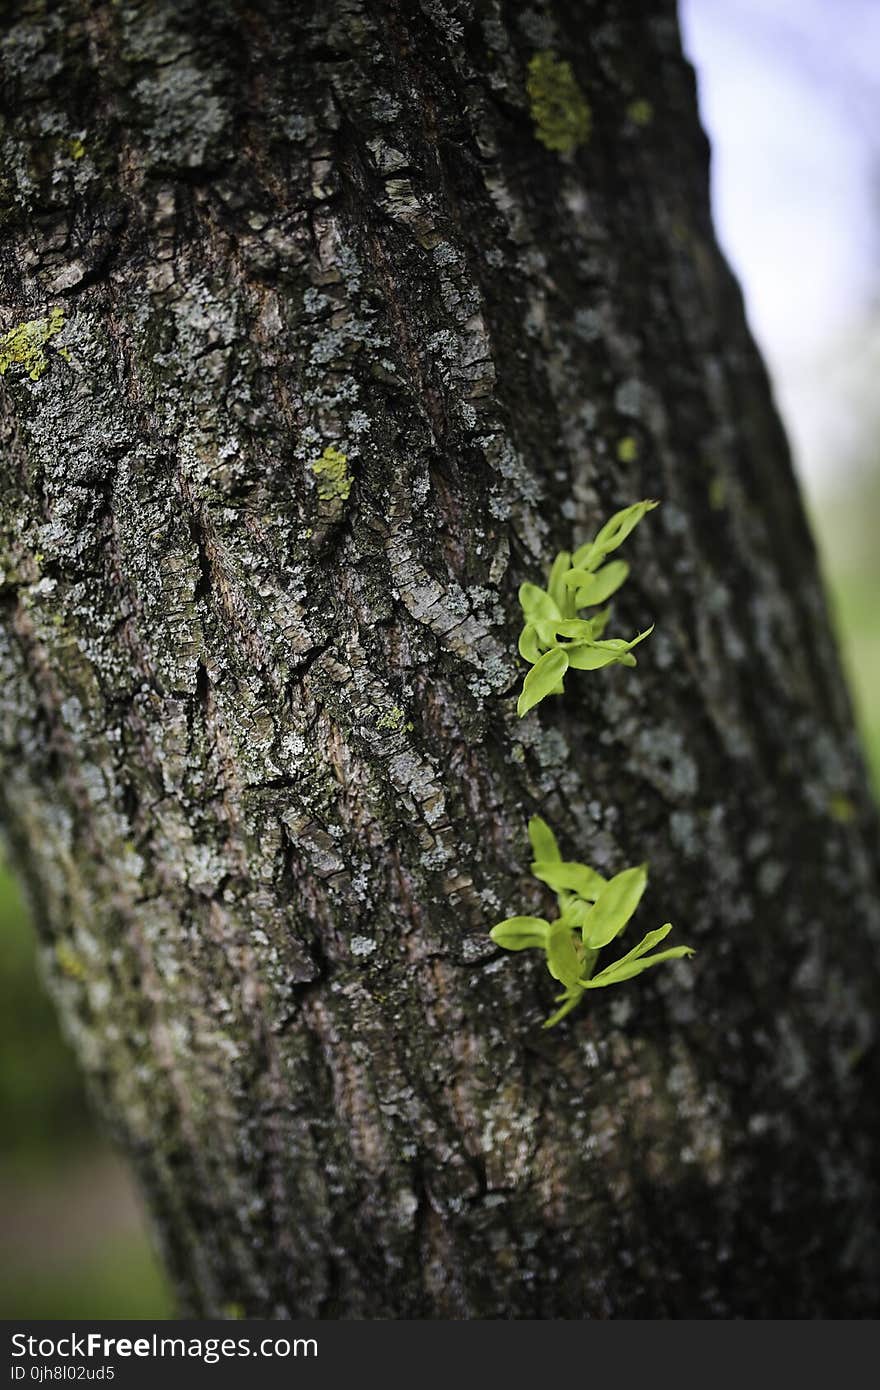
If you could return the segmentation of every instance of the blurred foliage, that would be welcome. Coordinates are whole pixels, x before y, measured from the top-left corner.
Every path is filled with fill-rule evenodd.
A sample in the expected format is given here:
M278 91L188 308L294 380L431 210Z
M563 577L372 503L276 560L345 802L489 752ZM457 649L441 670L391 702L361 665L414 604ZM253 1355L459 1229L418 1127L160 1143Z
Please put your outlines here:
M2 1120L2 1156L4 1169L20 1164L28 1166L52 1156L61 1147L85 1143L93 1131L85 1106L83 1087L70 1052L61 1041L53 1007L36 980L35 940L17 886L8 872L0 865L0 1023L0 1116Z
M867 758L872 773L875 791L880 792L880 541L880 473L875 470L856 474L844 489L841 485L831 499L815 507L812 520L822 556L827 587Z
M46 1267L23 1271L8 1265L0 1274L0 1315L5 1319L160 1319L174 1316L168 1292L149 1245L143 1236L108 1237L74 1260L57 1264L47 1260Z
M83 1085L71 1053L62 1038L54 1010L38 979L36 938L15 881L0 862L0 1166L0 1189L3 1204L33 1203L33 1191L44 1191L50 1211L59 1189L67 1192L70 1173L92 1164L98 1185L106 1172L106 1147L88 1110ZM146 1233L115 1232L111 1215L106 1232L96 1231L87 1248L61 1253L57 1247L46 1248L45 1221L28 1246L26 1265L0 1237L0 1318L139 1318L171 1316L171 1299Z

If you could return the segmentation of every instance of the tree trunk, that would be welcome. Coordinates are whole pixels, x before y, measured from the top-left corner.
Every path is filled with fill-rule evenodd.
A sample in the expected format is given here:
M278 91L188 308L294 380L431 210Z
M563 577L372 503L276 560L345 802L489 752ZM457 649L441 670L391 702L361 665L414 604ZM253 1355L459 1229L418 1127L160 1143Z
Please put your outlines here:
M138 1167L185 1310L201 1315L502 1318L861 1315L877 1309L877 831L804 516L766 377L709 223L706 146L671 4L402 0L30 4L8 9L3 101L2 292L7 365L2 384L2 814L31 893L53 992L103 1110ZM698 956L587 999L556 1031L541 1033L554 989L541 961L498 953L486 934L498 917L549 906L528 871L526 821L540 810L570 856L609 872L650 860L646 927L671 919ZM658 625L637 667L570 676L565 694L518 720L517 587L621 507L646 495L663 501L626 544L634 572L615 607L620 631Z

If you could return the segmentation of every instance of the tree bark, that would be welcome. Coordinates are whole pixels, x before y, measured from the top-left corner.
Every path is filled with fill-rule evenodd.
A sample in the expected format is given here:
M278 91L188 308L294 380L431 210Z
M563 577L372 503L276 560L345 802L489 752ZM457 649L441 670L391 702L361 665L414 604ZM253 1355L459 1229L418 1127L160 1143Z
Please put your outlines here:
M140 1173L184 1310L200 1315L503 1318L864 1315L877 1310L877 830L809 536L768 382L709 222L706 143L672 5L568 0L339 0L32 4L8 6L2 105L2 329L41 323L2 377L2 815L41 930L47 975L96 1097ZM497 952L486 934L498 917L550 906L528 873L527 818L540 810L571 856L609 872L649 859L646 927L671 919L698 956L592 997L555 1032L540 1032L554 992L542 963ZM615 607L621 632L658 624L637 668L571 675L565 694L518 720L517 585L542 580L555 551L588 538L611 511L646 495L663 501L626 544L634 572Z

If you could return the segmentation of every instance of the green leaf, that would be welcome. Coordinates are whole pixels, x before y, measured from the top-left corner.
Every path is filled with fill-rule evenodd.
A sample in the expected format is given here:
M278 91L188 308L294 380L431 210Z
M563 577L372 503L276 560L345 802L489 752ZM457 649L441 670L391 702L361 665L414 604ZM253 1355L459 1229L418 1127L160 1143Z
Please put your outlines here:
M546 942L547 966L552 976L569 989L577 985L582 969L580 956L577 951L571 923L562 918L551 924Z
M655 625L652 623L648 628L644 630L635 637L625 644L626 650L630 650L637 645L644 641L653 632ZM614 640L612 639L604 639L607 640Z
M600 952L584 948L584 957L582 963L582 971L580 983L581 987L585 987L588 982L592 977Z
M604 639L598 643L599 646L618 651L624 652L628 652L634 647L646 639L654 631L654 623L649 628L640 633L634 638L629 641L620 638Z
M563 649L557 648L544 654L525 677L517 707L518 715L522 717L558 686L569 665L568 657Z
M610 966L608 971L595 976L584 984L584 988L602 987L629 979L666 960L691 956L695 953L693 948L686 946L677 946L651 956L646 956L618 969Z
M636 659L630 653L631 649L647 638L653 630L652 626L630 641L619 639L596 640L580 643L574 643L564 648L572 669L581 670L595 670L616 662L631 667L636 665Z
M533 665L540 659L541 653L535 626L531 623L526 623L520 634L518 648L520 655L528 662Z
M558 895L562 914L573 929L581 929L591 909L591 903L572 893L565 891Z
M554 634L578 641L594 641L594 631L592 622L588 619L573 618L562 620L553 624Z
M598 973L595 978L597 979L626 965L642 956L661 941L667 937L672 928L672 924L665 924L664 926L646 934L636 947ZM585 984L583 978L580 983Z
M606 609L592 615L590 621L593 627L593 635L595 641L601 639L607 626L610 616L610 610Z
M542 817L536 815L530 818L528 825L528 831L530 842L535 859L545 863L554 862L560 862L562 858L554 832Z
M605 557L609 553L621 544L649 511L657 507L660 503L645 499L614 514L599 531L593 541L575 551L572 557L572 567L594 571Z
M559 619L535 619L534 624L539 645L545 651L557 645L556 636L556 628L558 623L565 620Z
M573 569L591 572L599 566L604 558L602 554L596 554L595 563L590 564L594 549L594 541L586 543L573 552L571 564Z
M594 538L593 545L594 551L606 554L619 547L649 511L657 507L659 502L645 499L615 513L603 526Z
M496 924L489 933L492 940L498 945L506 949L516 951L535 947L545 949L551 925L544 919L527 916L514 916Z
M570 567L571 559L570 551L562 551L557 554L549 573L547 588L561 615L565 616L565 612L569 602L569 597L565 583L565 577Z
M641 865L621 872L611 879L600 894L589 914L583 928L583 942L590 949L600 949L622 932L635 911L647 885L647 865Z
M630 567L626 562L619 560L605 565L594 573L581 569L569 569L564 583L572 589L576 590L575 603L578 608L600 604L604 602L622 586L630 572Z
M580 644L574 644L564 649L568 658L569 667L578 670L598 670L612 664L636 666L636 659L625 652L592 642Z
M534 876L546 884L556 893L569 891L590 902L594 902L607 882L603 877L591 868L578 862L570 861L536 861L531 864L531 871Z
M556 620L561 620L562 615L555 601L546 591L531 583L523 583L519 589L519 602L528 619L533 621L537 618Z
M542 1026L546 1029L556 1026L563 1018L575 1008L583 996L583 990L579 988L573 991L568 991L564 994L557 997L557 1003L560 999L566 1001L551 1017L546 1020Z
M595 539L593 544L606 550L617 548L640 522L647 513L659 505L659 501L644 499L616 513L602 526Z

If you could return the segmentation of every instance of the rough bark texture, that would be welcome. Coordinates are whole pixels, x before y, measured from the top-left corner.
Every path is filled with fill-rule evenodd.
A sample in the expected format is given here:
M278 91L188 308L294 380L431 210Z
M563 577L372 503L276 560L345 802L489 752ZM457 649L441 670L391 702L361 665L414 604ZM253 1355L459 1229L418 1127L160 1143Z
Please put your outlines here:
M859 1315L876 1311L877 964L876 828L805 522L767 380L709 224L706 144L672 6L566 0L331 0L101 4L7 5L2 112L2 329L42 318L42 360L20 350L2 378L2 815L33 900L61 1012L107 1115L140 1171L184 1308L200 1314L493 1317ZM541 1034L553 987L540 961L498 954L485 933L500 915L548 906L527 871L526 820L540 808L569 854L609 871L650 860L646 928L671 918L698 957L593 997L556 1032ZM518 721L517 586L619 507L646 495L664 500L627 545L635 573L616 604L621 631L658 623L636 669L570 676L566 695ZM592 121L563 101L556 141L528 84L529 63L550 52L569 62ZM327 448L347 455L346 470L313 471Z

